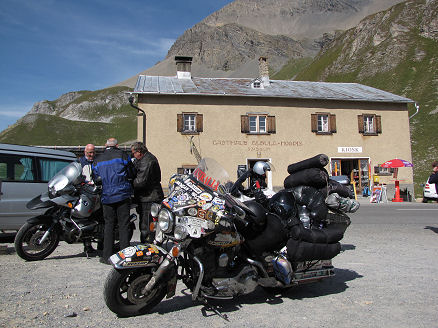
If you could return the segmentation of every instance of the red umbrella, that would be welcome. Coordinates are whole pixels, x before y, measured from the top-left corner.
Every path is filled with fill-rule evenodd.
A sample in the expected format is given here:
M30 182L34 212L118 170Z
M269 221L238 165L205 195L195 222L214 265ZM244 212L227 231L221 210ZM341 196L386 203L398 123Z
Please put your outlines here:
M397 180L398 168L401 167L413 167L413 164L408 161L401 159L396 159L398 158L387 161L381 165L381 167L390 168L395 168L394 176L395 180L395 196L393 200L391 201L396 202L403 202L402 198L400 198L400 194L399 181Z
M388 168L408 167L413 167L413 164L408 161L401 159L396 159L398 158L387 161L381 165L381 167Z

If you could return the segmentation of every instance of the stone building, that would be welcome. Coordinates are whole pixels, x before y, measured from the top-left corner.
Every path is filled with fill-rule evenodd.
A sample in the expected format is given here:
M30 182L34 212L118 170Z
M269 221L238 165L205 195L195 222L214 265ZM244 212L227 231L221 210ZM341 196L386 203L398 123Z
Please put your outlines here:
M241 78L199 78L191 76L191 57L176 57L177 76L140 76L133 92L138 98L138 106L146 113L146 121L139 115L138 124L138 137L142 139L143 124L146 124L146 143L150 151L156 155L162 168L163 187L167 186L168 177L177 172L188 172L196 166L199 157L213 157L225 167L234 180L237 176L238 168L251 166L258 160L271 161L277 170L268 175L268 185L277 190L283 188L283 182L288 174L286 169L289 164L323 153L329 155L330 163L326 168L333 175L348 175L355 183L358 192L376 182L388 184L388 198L392 198L391 191L395 182L391 171L378 166L384 162L394 158L402 158L412 162L410 140L408 105L412 100L357 83L337 83L273 80L269 78L267 59L262 56L259 60L260 77L255 79ZM401 189L406 188L413 194L413 168L401 168L398 173Z

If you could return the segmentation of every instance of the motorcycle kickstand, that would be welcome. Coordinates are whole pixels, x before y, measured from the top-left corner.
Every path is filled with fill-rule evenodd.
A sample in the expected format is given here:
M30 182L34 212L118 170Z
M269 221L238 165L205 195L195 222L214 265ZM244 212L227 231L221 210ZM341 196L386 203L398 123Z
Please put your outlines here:
M211 310L212 311L220 317L228 322L229 322L229 320L227 314L223 314L214 306L208 303L207 299L201 296L199 296L198 299L206 308L207 310Z

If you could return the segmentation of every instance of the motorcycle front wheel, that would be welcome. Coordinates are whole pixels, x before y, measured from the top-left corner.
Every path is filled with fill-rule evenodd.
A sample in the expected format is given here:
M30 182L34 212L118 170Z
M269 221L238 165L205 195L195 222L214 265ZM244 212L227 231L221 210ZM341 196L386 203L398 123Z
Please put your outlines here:
M112 268L106 279L104 286L104 299L107 306L111 311L122 317L127 317L140 315L148 313L154 307L163 299L166 294L167 290L165 282L158 282L149 294L143 294L142 290L152 277L151 267L139 269L126 269L120 270Z
M43 242L40 242L50 227L50 224L42 223L25 223L16 234L14 242L16 251L19 256L25 260L32 261L42 260L51 254L56 248L59 242L59 235L53 230L49 232Z

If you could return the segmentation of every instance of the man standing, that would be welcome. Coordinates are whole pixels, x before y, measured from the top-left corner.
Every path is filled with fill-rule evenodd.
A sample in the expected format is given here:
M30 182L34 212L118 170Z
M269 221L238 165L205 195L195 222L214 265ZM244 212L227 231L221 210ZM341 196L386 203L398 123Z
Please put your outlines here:
M133 177L133 169L131 160L129 155L128 155L118 148L118 141L114 137L107 140L105 152L97 157L93 165L93 173L95 177L101 177L102 181L102 196L101 198L103 210L103 215L105 220L103 257L99 261L108 265L108 258L113 254L114 234L114 227L117 219L119 231L120 249L127 248L130 244L129 222L130 200L132 192L131 184L128 179Z
M95 154L95 146L92 144L86 144L84 151L84 156L80 157L78 161L82 167L82 173L85 177L85 181L88 183L93 183L92 178L92 165L94 160ZM91 243L91 239L85 239L83 243L84 243L84 252L87 257L91 255L96 255L96 250L92 247Z
M140 239L142 243L148 242L152 242L154 238L151 233L149 227L150 222L149 221L151 206L152 202L161 202L164 197L163 191L161 185L161 170L157 159L153 154L149 152L146 146L141 142L135 142L131 147L132 154L135 159L134 164L137 172L134 181L133 179L134 195L137 202L137 211L139 214Z
M84 152L84 156L80 157L79 161L83 169L81 173L85 176L86 182L92 182L92 166L95 156L95 146L92 144L86 144Z
M438 194L438 161L434 161L432 164L433 172L430 176L428 182L432 184L435 184L436 191Z

